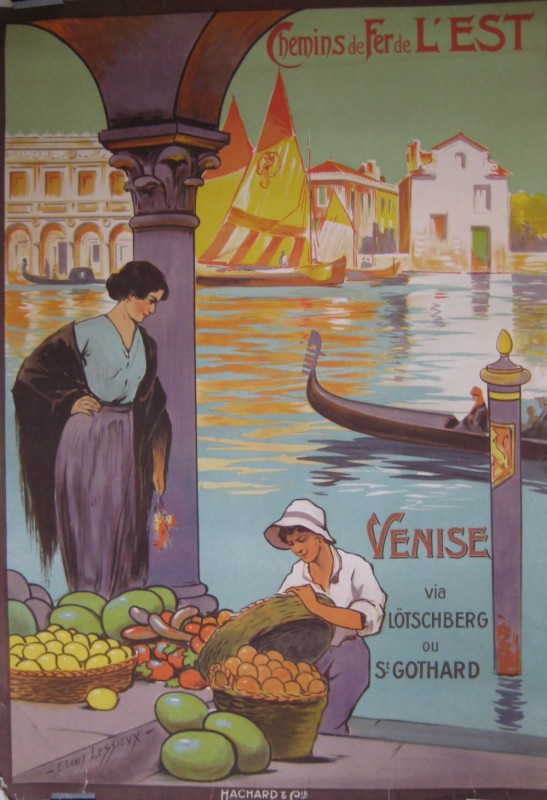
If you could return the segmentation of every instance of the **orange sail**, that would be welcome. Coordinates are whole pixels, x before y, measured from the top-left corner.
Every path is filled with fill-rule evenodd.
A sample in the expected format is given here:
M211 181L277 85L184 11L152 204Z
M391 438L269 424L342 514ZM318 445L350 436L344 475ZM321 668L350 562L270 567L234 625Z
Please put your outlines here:
M309 239L310 206L308 180L296 137L283 81L279 73L256 149L235 196L215 239L199 258L200 263L212 265L265 267L286 266L295 268L311 263Z
M233 98L230 105L223 128L225 132L230 134L230 143L220 151L221 164L219 168L205 173L205 184L197 193L197 215L201 221L196 231L195 243L197 259L210 246L218 232L234 198L253 154L253 149L245 130L235 98Z

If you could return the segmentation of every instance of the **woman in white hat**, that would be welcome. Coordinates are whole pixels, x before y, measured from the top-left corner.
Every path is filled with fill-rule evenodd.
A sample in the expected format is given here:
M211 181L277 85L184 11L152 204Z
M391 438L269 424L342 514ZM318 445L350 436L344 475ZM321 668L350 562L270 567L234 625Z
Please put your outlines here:
M335 626L335 632L330 646L315 664L329 685L329 699L321 722L320 733L349 734L348 721L358 701L369 686L370 678L370 653L364 637L377 633L382 626L386 596L377 582L371 565L359 555L348 553L334 546L335 542L327 528L325 511L308 499L298 499L291 502L280 519L268 527L264 534L270 544L279 549L290 549L299 559L279 589L280 593L288 592L298 596L310 612ZM333 601L334 606L327 606L317 599L317 592L326 595Z

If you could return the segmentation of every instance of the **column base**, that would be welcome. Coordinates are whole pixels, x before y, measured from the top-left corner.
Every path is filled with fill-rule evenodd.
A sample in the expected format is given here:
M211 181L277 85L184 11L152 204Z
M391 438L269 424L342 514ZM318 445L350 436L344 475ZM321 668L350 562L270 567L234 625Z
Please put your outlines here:
M183 586L172 586L170 587L175 593L177 597L177 607L183 607L188 605L192 605L197 607L200 613L211 613L216 611L219 607L218 599L212 595L208 593L208 587L201 583Z

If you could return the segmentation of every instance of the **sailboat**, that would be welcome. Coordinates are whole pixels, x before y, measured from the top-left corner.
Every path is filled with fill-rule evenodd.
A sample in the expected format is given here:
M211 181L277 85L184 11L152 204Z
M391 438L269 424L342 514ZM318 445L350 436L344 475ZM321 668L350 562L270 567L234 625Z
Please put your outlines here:
M214 240L198 257L196 272L197 283L205 285L288 286L338 285L344 282L346 268L346 257L342 256L330 262L317 262L313 259L310 238L310 196L308 178L299 149L282 77L279 72L269 104L257 146L226 215Z

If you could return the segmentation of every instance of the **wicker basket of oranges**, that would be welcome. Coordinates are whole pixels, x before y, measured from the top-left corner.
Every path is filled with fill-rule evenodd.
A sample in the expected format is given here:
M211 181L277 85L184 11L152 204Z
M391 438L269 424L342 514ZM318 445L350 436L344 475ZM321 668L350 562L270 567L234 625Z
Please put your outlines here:
M211 685L215 706L220 710L234 712L247 717L260 726L270 742L273 759L293 759L308 756L312 751L327 700L327 685L313 664L330 644L333 632L333 626L310 614L298 598L290 595L279 595L253 604L235 615L212 635L199 656L198 666Z

